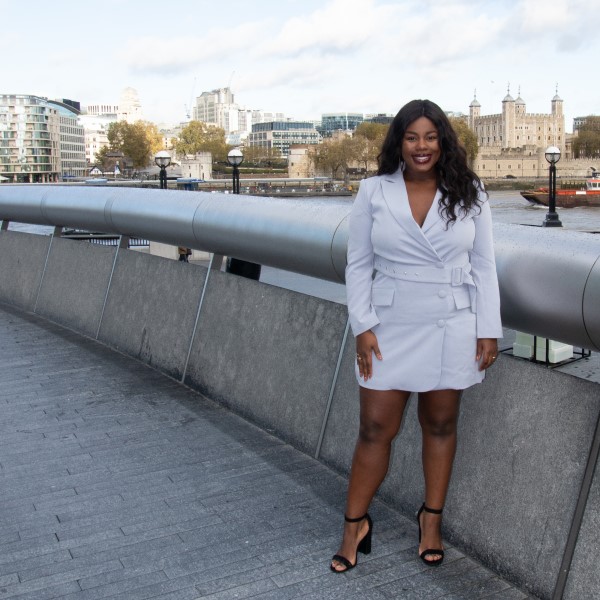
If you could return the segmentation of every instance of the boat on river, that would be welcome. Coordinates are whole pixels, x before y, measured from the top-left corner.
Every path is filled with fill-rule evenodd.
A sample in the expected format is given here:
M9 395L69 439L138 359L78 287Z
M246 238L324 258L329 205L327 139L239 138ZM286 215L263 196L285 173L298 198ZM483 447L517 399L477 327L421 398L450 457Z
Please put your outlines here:
M556 189L555 201L556 207L568 208L585 206L600 207L600 178L593 178L586 180L585 185L582 189ZM520 192L522 196L532 204L549 205L549 195L548 188L540 188L536 190Z

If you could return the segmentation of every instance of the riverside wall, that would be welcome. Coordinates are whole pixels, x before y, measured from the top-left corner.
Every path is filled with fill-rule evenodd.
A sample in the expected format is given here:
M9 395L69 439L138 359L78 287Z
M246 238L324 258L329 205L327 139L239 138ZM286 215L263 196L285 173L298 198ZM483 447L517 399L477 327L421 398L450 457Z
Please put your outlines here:
M195 265L123 249L91 245L86 242L8 231L0 232L0 301L39 314L132 356L206 395L340 472L347 475L358 428L358 388L354 375L354 349L344 306ZM461 412L459 446L444 518L444 533L447 539L491 568L540 598L557 598L556 584L568 599L600 597L600 578L595 562L600 534L600 473L596 464L600 394L599 385L502 354L484 382L466 391ZM395 442L389 475L379 495L411 519L422 500L423 483L420 467L420 439L415 400L411 398L402 430Z

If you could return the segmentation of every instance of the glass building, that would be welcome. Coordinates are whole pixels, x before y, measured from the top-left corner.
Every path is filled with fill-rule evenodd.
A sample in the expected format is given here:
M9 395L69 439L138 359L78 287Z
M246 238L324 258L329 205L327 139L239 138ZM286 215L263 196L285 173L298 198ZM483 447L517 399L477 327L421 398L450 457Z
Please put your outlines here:
M249 135L247 141L248 145L261 147L278 149L284 157L288 157L290 145L305 144L319 144L321 141L321 136L312 123L301 121L272 121L274 122L256 123L252 125L252 131Z
M363 114L357 113L329 113L322 115L321 124L318 129L323 137L330 137L334 131L354 131L359 124L363 122Z

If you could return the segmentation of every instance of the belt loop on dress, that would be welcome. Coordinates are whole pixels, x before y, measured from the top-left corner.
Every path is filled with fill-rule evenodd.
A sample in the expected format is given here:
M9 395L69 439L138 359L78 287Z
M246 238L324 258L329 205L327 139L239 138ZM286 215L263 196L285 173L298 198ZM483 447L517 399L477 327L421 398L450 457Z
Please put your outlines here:
M463 274L464 272L462 267L453 267L452 274L452 280L451 282L452 286L457 286L462 285L463 281Z

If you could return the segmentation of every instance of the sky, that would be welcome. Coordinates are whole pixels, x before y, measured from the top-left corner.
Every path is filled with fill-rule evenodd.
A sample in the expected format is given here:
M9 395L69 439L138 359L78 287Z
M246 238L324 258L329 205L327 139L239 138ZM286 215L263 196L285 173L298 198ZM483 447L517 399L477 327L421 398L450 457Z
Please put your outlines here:
M499 113L509 85L511 96L524 98L529 113L549 113L556 90L564 102L566 131L572 131L573 117L600 113L600 37L598 29L599 0L229 0L225 2L197 0L104 0L99 3L59 0L48 3L37 0L24 4L13 0L0 0L0 54L3 58L0 74L0 93L17 93L78 100L83 104L117 104L124 87L137 89L146 120L170 125L185 121L188 108L203 91L230 86L238 104L246 108L278 112L297 119L319 119L324 112L395 113L410 99L429 98L448 111L468 113L475 89L482 115Z

